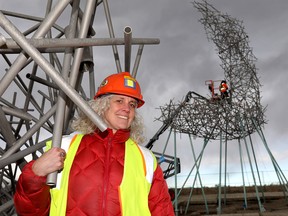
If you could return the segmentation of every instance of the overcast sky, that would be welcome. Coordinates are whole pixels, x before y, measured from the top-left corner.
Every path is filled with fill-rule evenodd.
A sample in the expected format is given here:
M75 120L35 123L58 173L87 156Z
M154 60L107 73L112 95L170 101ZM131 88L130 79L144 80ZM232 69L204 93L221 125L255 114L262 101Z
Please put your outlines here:
M148 1L136 0L110 0L109 5L116 37L123 37L123 30L126 25L132 27L132 37L151 38L160 38L160 44L145 46L138 71L137 78L141 85L146 104L139 110L144 117L147 128L147 138L150 139L163 123L153 121L161 115L157 108L168 103L170 99L181 101L188 91L194 91L205 96L209 94L205 85L205 80L216 80L223 79L224 75L213 43L207 40L203 25L199 21L201 15L193 6L190 0L153 0ZM265 136L272 152L282 168L287 170L288 120L287 111L288 103L287 99L288 85L287 61L288 53L288 0L213 0L209 2L218 10L242 21L246 32L249 36L249 43L257 60L256 64L261 85L262 106L267 106L266 116L268 123L264 129ZM97 86L106 75L116 72L111 47L98 48L94 48L94 68L97 73L96 81ZM39 16L45 12L45 6L42 1L27 0L23 1L17 0L8 1L0 0L2 10L13 10ZM205 154L210 159L203 160L202 173L219 173L219 142L212 142ZM185 171L189 170L193 165L192 153L184 135L177 135L177 151ZM102 5L97 10L94 25L96 32L96 37L108 37L108 31ZM164 133L161 139L154 144L157 151L162 151L168 135ZM241 172L238 162L232 160L228 162L233 171ZM263 169L272 170L268 159L263 161ZM261 155L267 159L261 150L262 144L258 140L256 144ZM134 46L132 50L132 66L135 55L138 47ZM202 141L197 138L195 141L198 147L202 145ZM232 159L237 152L237 144L234 152L229 153ZM173 154L173 147L169 147L169 154ZM173 146L173 138L168 145ZM123 51L119 56L123 58ZM123 62L122 58L122 68L124 68Z

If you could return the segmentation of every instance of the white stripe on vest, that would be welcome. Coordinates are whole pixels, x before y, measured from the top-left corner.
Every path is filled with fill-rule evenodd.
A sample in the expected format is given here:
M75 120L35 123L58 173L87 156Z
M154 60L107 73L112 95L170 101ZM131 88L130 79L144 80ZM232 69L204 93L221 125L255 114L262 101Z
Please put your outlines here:
M146 178L149 183L152 183L154 171L154 161L155 163L154 157L153 157L151 152L145 147L138 145L138 146L142 153L144 157L146 168Z
M61 144L61 148L67 153L70 146L71 142L73 138L77 133L78 132L74 132L68 135L64 135L62 138ZM56 184L56 188L59 189L60 189L61 182L62 178L62 172L61 172L59 173L58 174Z

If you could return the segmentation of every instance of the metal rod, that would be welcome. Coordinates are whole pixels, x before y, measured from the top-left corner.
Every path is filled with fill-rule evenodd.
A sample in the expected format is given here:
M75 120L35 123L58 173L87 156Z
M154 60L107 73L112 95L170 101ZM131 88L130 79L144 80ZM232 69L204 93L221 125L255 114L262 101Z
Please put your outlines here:
M191 134L188 134L189 138L190 144L191 147L194 160L194 162L196 165L196 172L195 181L197 176L198 176L198 178L201 188L202 195L204 200L206 210L206 214L209 214L209 209L207 200L204 189L202 182L202 180L200 174L199 167L201 163L201 161L198 162L198 164L196 164L196 156L192 141ZM186 208L188 212L188 209L189 202L187 202L187 206ZM187 213L187 212L185 213L186 215ZM191 195L192 197L192 192ZM190 198L189 201L191 198L190 196ZM194 189L194 186L193 187Z
M132 31L131 27L127 26L124 29L124 34L125 50L124 48L125 52L125 56L124 54L125 60L125 70L126 72L130 72L131 53L131 43L132 35Z
M42 84L55 89L59 89L57 85L56 84L41 78L36 76L37 75L35 75L28 73L26 74L26 78L27 78L31 80L35 81Z
M132 77L136 78L137 73L141 57L143 52L144 46L144 44L140 44L142 45L139 45L137 54L135 60L134 66L132 72ZM132 45L133 43L133 38L132 40ZM159 42L160 44L160 41Z
M14 17L28 20L33 21L39 22L43 22L43 18L42 17L38 17L25 14L18 13L14 12L1 10L4 15ZM64 31L63 28L56 24L56 21L52 26L56 29L60 31ZM59 7L57 6L55 7L56 8L58 7L59 10ZM35 28L35 26L32 27ZM63 2L64 4L64 1ZM36 25L37 27L37 24Z
M27 41L41 52L45 52L48 53L53 52L57 52L61 53L65 52L65 48L76 48L92 46L102 46L121 45L125 45L125 39L121 38L73 38L69 39L61 38L49 38L51 39L46 38L42 39L32 38L31 39L27 39ZM5 54L14 53L18 53L22 51L21 47L11 38L6 38L6 44L0 47L0 53ZM131 41L131 45L155 45L160 43L160 40L157 38L132 38ZM142 54L143 46L140 46L137 56L138 57L137 62L139 62L141 54Z
M187 201L185 209L185 214L187 214L189 207L190 202L193 192L194 187L195 189L195 185L197 178L198 174L199 176L200 184L201 186L202 196L204 200L205 204L206 212L207 215L209 215L209 209L206 196L205 194L204 187L202 187L202 182L200 177L199 168L199 167L201 163L202 157L203 159L202 154L200 160L196 159L195 152L193 147L192 140L190 135L189 133L190 144L192 149L194 160L194 164L196 165L197 173L194 177L193 183L191 189L188 200ZM190 176L192 172L190 172L188 176ZM182 190L184 186L184 183L181 189ZM188 182L188 178L187 176L187 180Z
M38 150L46 146L46 141L51 140L51 136L50 138L44 140L38 143L37 144L30 147L26 148L11 155L10 156L0 160L0 169L1 169L10 164L14 163L19 160L24 158L26 156L37 151Z
M226 206L227 196L225 195L227 195L226 191L227 185L227 165L228 151L227 138L225 135L225 144L224 149L225 147L224 152L225 150L224 154L224 158L225 156L224 161L224 192L223 190L224 194L224 206ZM226 127L227 129L227 125L226 123Z
M178 194L177 189L178 191L177 184L177 163L176 165L177 161L175 160L174 159L175 175L175 186L174 188L175 194ZM175 200L174 207L175 215L177 216L179 215L178 204L178 200L177 202L178 196L175 196ZM177 158L177 152L176 137L176 132L174 129L174 158Z
M4 210L9 208L13 206L14 204L13 198L12 200L10 200L0 206L0 213L4 211Z
M189 177L191 175L193 171L196 166L196 164L200 164L203 157L203 154L206 147L208 143L209 139L205 139L204 142L202 149L197 158L195 163L193 165L188 174ZM178 193L177 196L181 194L179 193ZM174 199L173 203L173 205L175 201ZM176 187L177 187L176 183L175 186ZM171 128L170 130L172 130ZM196 176L195 177L196 179Z
M262 141L266 149L268 154L269 154L271 161L275 170L275 172L281 185L285 188L286 192L288 191L287 185L288 183L287 179L284 174L282 170L274 157L268 145L263 132L260 126L260 125L257 124L254 118L252 118L252 121L256 130ZM287 194L283 191L284 192L284 196L287 197Z
M32 39L27 38L27 41L36 48L38 49L45 48L66 48L70 47L72 48L77 47L98 46L122 45L125 45L125 39L121 38L70 38L72 39L64 38L42 38L44 39L36 38L30 38ZM160 43L160 40L157 38L131 38L131 44L134 45L155 45ZM20 49L19 45L11 38L6 38L6 43L5 47L9 49Z
M260 198L259 195L258 187L256 183L256 180L253 167L252 164L251 158L248 147L247 141L245 135L244 137L245 131L243 120L243 117L242 119L240 115L239 118L238 118L240 122L239 123L240 128L243 132L242 131L243 137L241 138L243 138L245 146L248 159L251 171L251 172L253 179L255 187L255 191L258 202L258 204L260 212L264 212L265 210L263 206Z
M221 192L222 184L222 177L221 179L222 175L222 148L223 142L222 131L220 131L220 141L219 145L220 143L219 156L219 177L218 194L218 202L217 213L218 215L221 214L222 210L222 190Z
M241 146L240 139L238 139L239 152L240 160L241 169L242 177L243 188L244 198L244 202L245 208L244 206L245 210L248 206L247 200L247 196L245 182L244 172L243 163L242 149Z
M266 202L265 199L264 191L262 186L262 182L260 177L260 173L257 161L255 152L252 140L250 133L249 136L248 134L249 138L251 149L253 156L255 166L258 178L259 184L261 189L263 202L264 203Z
M108 4L108 0L103 0L104 10L106 17L107 22L110 36L110 38L115 38L114 32L112 24L111 17ZM119 57L118 50L116 45L112 45L112 49L114 54L115 64L116 62L116 68L118 72L120 72L122 71Z
M6 45L6 39L0 32L0 47L4 45L5 43Z
M71 1L72 7L72 11L69 26L70 27L66 28L65 34L68 40L75 38L77 30L77 25L79 20L81 10L80 9L77 5L79 6L79 2L78 1L74 1L73 4ZM71 65L73 54L74 53L72 48L66 48L63 63L63 74L64 72L65 76L69 76L69 72L71 68ZM70 103L70 101L66 100L65 112L63 128L68 128L69 122L70 122L69 113L70 108L66 105ZM68 129L64 132L67 133ZM68 75L65 74L68 73Z
M24 32L23 31L23 35L25 35L26 36L35 31L38 29L41 23L37 23L37 24L31 27Z
M88 0L86 6L85 11L82 18L81 27L78 36L80 38L86 38L87 36L90 25L91 19L93 17L95 9L96 3L98 1L92 0ZM78 86L75 85L77 84L79 77L79 70L82 59L83 52L84 48L77 48L74 54L73 62L69 79L69 83L73 88L77 89ZM68 110L66 115L71 116L73 116L74 108L73 106L69 106L69 110ZM103 127L102 129L107 128L105 123L99 118L100 119L98 120L103 122L101 123ZM88 115L87 116L90 118Z
M90 24L92 15L94 14L95 7L96 1L94 0L88 0L87 3L84 14L82 19L80 32L78 37L81 38L86 38ZM72 87L75 87L78 77L80 65L81 63L83 52L83 48L79 48L75 51L73 64L71 69L70 82L69 82Z
M0 123L1 121L0 127L1 133L5 140L7 145L6 147L7 149L10 148L15 141L15 138L12 132L11 127L7 120L5 116L5 114L2 108L2 106L0 106Z
M52 147L61 147L62 138L63 132L63 125L65 121L65 116L66 104L67 98L65 94L62 90L60 90L58 99L57 103L57 107L53 132L52 145ZM72 59L72 54L70 49L67 49L67 55L64 56L63 65L62 75L65 80L68 81L69 72L71 59ZM56 170L55 172L48 174L46 182L46 184L52 187L56 186L58 172ZM78 12L77 8L79 8L79 0L75 0L73 3L73 8L71 16L71 20L72 19L74 15L78 14ZM74 20L72 21L71 21L74 25L71 30L68 34L68 38L71 38L75 36L76 24L77 24L76 20ZM73 18L77 20L76 16Z
M98 116L95 112L71 86L65 81L44 57L40 54L38 50L29 44L19 30L15 28L11 22L0 12L0 24L8 33L14 37L17 42L29 56L34 59L34 60L51 78L66 94L81 110L85 112L86 115L90 118L92 122L96 124L99 130L103 131L107 129L107 127L103 120Z
M15 116L24 120L29 121L33 119L33 115L32 117L29 113L24 112L20 109L16 107L12 108L4 106L1 105L2 109L3 109L4 113L10 115Z
M45 114L41 117L37 123L34 124L32 128L28 131L19 139L14 143L13 142L13 146L8 149L2 156L0 159L0 161L5 158L8 157L14 153L19 150L19 149L23 144L24 143L31 137L32 137L35 132L39 130L46 121L55 113L56 109L56 105L55 105Z
M39 27L33 36L33 37L37 38L38 37L40 38L44 36L54 23L55 23L57 19L61 14L61 13L70 2L70 0L63 0L58 2L55 6L53 11L51 11L46 18ZM0 85L0 96L4 95L3 94L15 77L19 72L25 64L27 60L27 57L23 54L25 53L21 53L16 59L14 63L11 66L9 70L3 77L1 80ZM12 23L5 17L1 11L0 12L0 16L3 18L0 20L0 24L4 30L7 28L12 28L4 25L8 24L12 27ZM11 33L13 34L14 33L12 32L17 30L14 26ZM18 30L16 31L21 34ZM14 27L15 30L13 30Z

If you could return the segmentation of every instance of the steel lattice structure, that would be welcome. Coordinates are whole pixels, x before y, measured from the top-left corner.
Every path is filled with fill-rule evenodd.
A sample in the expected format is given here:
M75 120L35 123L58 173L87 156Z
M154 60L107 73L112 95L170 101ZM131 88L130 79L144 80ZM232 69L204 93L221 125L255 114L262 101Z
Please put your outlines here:
M283 188L285 199L288 190L287 185L287 179L275 159L268 146L262 128L266 122L264 113L266 108L261 105L260 89L261 85L257 73L257 69L255 65L256 59L249 45L248 35L245 33L242 21L238 20L220 12L205 0L193 2L194 7L201 13L202 17L200 21L205 28L207 37L216 45L216 49L221 62L221 67L224 72L224 79L228 84L230 90L228 95L221 95L220 89L214 86L214 82L223 82L220 80L215 81L211 80L206 81L205 84L212 84L207 88L212 92L211 97L205 97L200 94L190 90L186 95L184 100L180 102L175 102L172 100L167 104L160 107L161 115L157 120L161 121L164 124L150 140L146 147L152 148L154 143L165 130L170 129L164 150L163 156L170 140L170 135L174 132L174 145L174 158L177 158L177 149L178 145L177 141L176 134L184 134L191 148L191 153L190 157L192 164L191 171L184 173L188 175L179 191L177 176L181 169L180 161L174 160L174 170L175 186L174 190L175 198L173 202L175 205L175 212L177 216L179 211L177 204L183 188L187 186L188 179L192 177L192 185L189 185L190 191L189 198L187 199L185 213L187 213L189 209L193 211L193 206L190 206L196 181L199 182L203 198L203 205L206 209L206 215L210 211L200 173L201 162L206 148L210 140L219 140L219 179L217 199L217 209L213 212L221 215L222 209L221 205L226 203L226 195L228 159L228 149L232 149L233 152L237 151L238 146L239 159L238 163L233 160L233 165L237 164L241 169L243 189L243 205L245 210L248 206L246 192L245 177L249 176L243 170L244 163L249 165L257 199L259 210L261 212L266 211L262 203L265 198L258 166L259 155L256 155L253 145L252 134L257 133L262 142L267 154L270 159L280 184ZM202 138L204 144L196 156L192 137ZM227 145L228 141L233 141L239 145ZM189 149L185 149L186 157L189 153ZM214 94L217 91L218 95Z
M27 162L25 157L30 155L34 159L38 158L43 152L43 148L47 139L51 139L55 146L61 143L61 135L69 133L68 127L75 113L81 110L102 130L106 129L106 125L94 112L88 105L87 100L95 95L95 77L93 51L98 46L107 46L113 53L117 72L122 71L118 46L122 46L124 51L123 55L125 70L136 76L144 45L156 45L161 41L157 38L132 38L132 31L129 26L125 27L121 37L115 38L108 0L89 0L85 1L73 0L66 0L56 1L48 0L46 4L46 11L43 17L37 17L23 13L17 13L13 11L0 10L0 52L1 56L0 63L2 67L0 86L0 165L0 181L1 185L0 194L0 215L14 215L13 201L12 197L14 192L17 174ZM96 10L104 10L109 34L109 38L96 38L94 22ZM130 71L131 49L138 44L138 50L133 67ZM88 96L85 89L90 91ZM52 183L56 180L52 177Z
M253 54L248 42L248 36L245 32L242 22L226 14L223 14L205 1L193 3L195 7L202 15L200 22L204 25L208 39L212 41L216 46L219 58L221 59L221 66L224 71L224 78L227 82L230 89L230 97L218 100L213 100L202 96L194 92L190 93L193 100L183 105L183 101L179 103L170 101L170 103L160 107L162 115L157 120L165 122L169 120L175 112L177 108L181 105L181 111L177 111L177 116L173 116L171 127L181 133L192 134L199 137L209 137L209 139L219 139L222 132L227 140L237 139L255 132L255 126L252 120L253 119L259 127L266 122L264 114L265 110L260 101L260 82L257 75L257 69L255 65L256 58ZM239 124L240 117L245 123L245 130L243 130Z

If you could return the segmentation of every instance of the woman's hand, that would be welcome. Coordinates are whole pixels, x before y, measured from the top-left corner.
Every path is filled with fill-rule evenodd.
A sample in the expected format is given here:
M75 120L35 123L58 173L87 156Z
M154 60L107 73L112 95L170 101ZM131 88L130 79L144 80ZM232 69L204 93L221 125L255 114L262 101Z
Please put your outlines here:
M66 153L63 149L56 147L54 147L52 148L46 152L33 163L32 169L35 175L40 176L46 176L50 173L63 169L64 163L64 161L66 157Z

